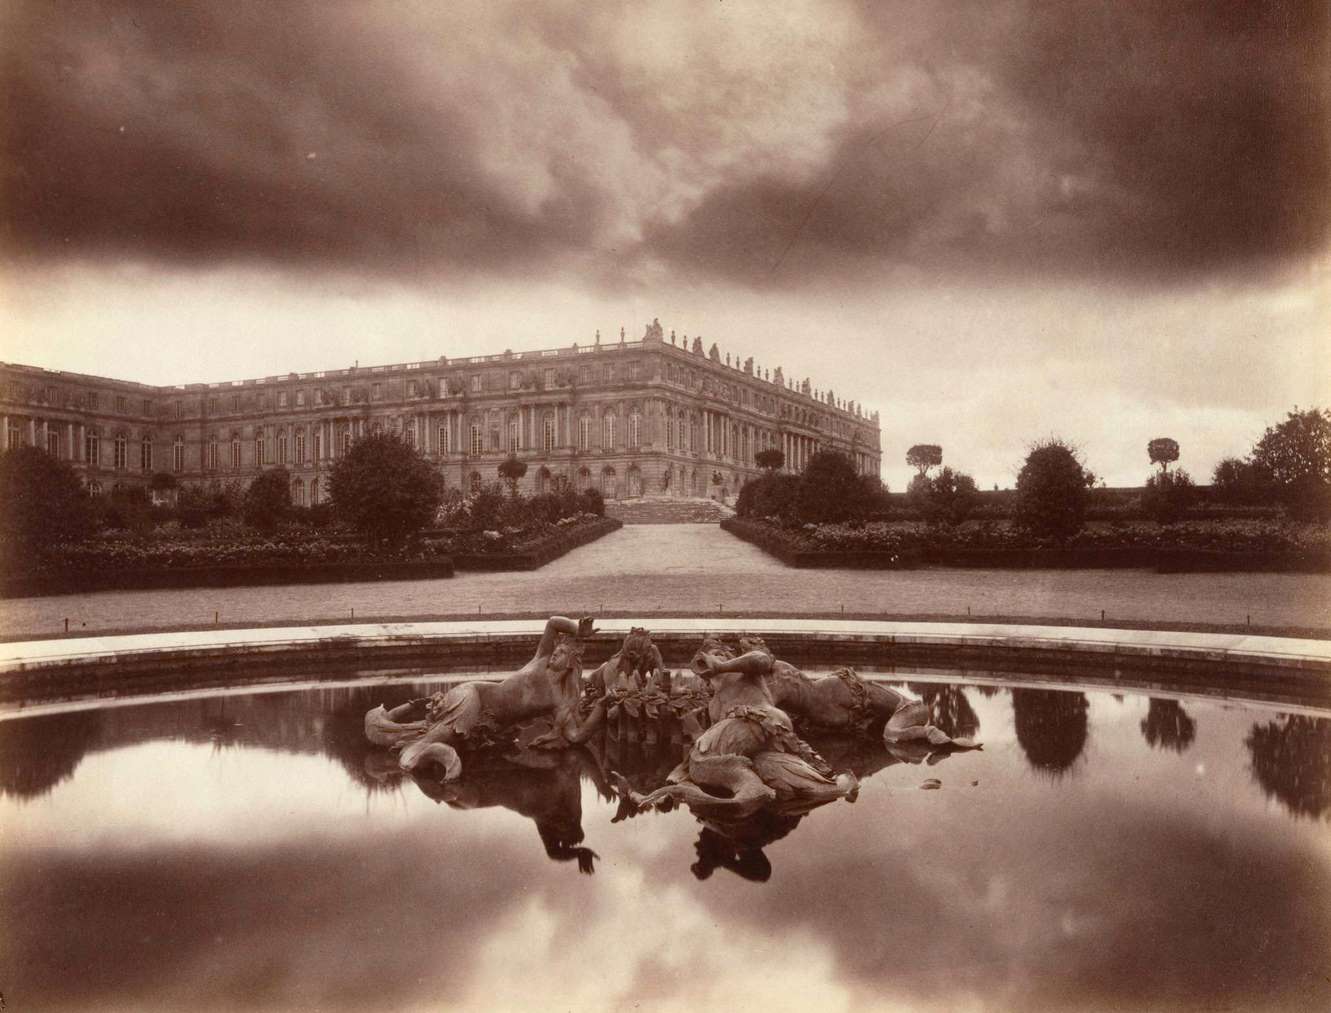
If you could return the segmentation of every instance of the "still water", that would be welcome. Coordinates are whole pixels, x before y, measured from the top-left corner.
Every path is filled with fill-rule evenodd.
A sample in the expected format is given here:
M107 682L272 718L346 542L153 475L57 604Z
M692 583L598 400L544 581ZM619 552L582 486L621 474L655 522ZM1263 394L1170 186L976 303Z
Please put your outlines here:
M269 691L80 710L0 721L0 988L8 1009L699 1009L1331 1009L1331 714L1215 700L921 680L907 683L951 733L982 738L985 749L914 764L874 743L814 740L824 757L863 778L859 800L733 826L703 825L686 809L619 819L604 773L613 767L647 788L678 761L678 746L604 740L591 749L545 756L539 768L475 763L459 786L405 778L360 736L363 711L437 689L424 683Z

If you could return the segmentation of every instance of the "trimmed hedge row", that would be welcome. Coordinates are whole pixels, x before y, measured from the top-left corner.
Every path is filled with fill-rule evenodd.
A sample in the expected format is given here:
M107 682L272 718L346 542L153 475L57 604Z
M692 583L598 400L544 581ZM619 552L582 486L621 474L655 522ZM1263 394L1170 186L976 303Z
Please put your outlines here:
M1145 546L970 548L908 546L892 551L852 550L810 550L799 547L796 541L774 525L729 517L720 526L733 535L760 548L794 568L904 569L925 566L1009 569L1152 569L1162 572L1331 572L1331 550L1249 552Z
M569 531L557 531L528 549L518 552L464 553L454 556L454 563L459 570L493 572L534 570L574 549L594 541L622 527L622 522L613 518L602 517Z

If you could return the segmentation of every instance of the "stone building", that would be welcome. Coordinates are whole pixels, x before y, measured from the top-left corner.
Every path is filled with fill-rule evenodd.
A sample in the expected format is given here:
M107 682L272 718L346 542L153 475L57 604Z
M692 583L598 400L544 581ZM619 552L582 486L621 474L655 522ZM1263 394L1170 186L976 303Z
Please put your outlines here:
M754 454L772 446L784 451L787 470L798 471L813 453L824 447L844 452L862 474L878 475L880 463L878 413L785 378L780 367L768 371L703 346L701 338L678 340L654 320L640 340L618 340L544 350L264 377L238 381L161 387L0 362L0 427L7 447L33 443L72 463L92 492L105 492L117 485L146 485L155 472L171 473L180 483L246 482L265 468L284 466L291 472L293 501L306 505L327 499L327 472L358 436L383 429L399 433L438 465L448 485L471 489L498 479L497 466L512 453L528 464L524 491L541 492L562 475L578 488L597 487L610 499L644 495L733 497L746 478L759 473Z

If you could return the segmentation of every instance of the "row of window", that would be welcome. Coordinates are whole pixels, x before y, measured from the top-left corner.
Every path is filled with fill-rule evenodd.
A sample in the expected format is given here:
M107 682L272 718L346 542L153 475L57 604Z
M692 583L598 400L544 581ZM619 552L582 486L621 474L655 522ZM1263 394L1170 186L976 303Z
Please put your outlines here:
M5 383L3 390L5 399L16 402L36 402L51 406L73 407L86 410L99 411L103 409L103 394L96 390L73 392L49 385L40 387L10 380ZM106 408L120 414L127 414L134 409L140 409L142 415L151 416L155 414L155 402L148 398L133 398L128 395L108 395Z

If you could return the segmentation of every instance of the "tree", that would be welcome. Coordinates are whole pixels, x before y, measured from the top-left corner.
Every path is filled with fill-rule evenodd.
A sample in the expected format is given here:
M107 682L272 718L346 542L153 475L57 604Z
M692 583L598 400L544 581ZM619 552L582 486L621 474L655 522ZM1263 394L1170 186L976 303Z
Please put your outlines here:
M528 470L527 464L517 459L514 455L510 455L507 459L500 464L498 468L499 475L508 482L511 496L516 498L518 491L518 483Z
M360 438L337 463L330 474L329 490L335 513L366 538L384 545L397 546L430 523L442 497L442 478L414 448L393 433L376 433Z
M736 516L743 518L773 518L786 523L793 518L801 479L797 476L770 472L745 482L740 491L735 504Z
M266 470L254 479L246 490L242 504L242 518L246 524L263 532L272 532L280 522L291 515L290 474L286 468L280 467Z
M1164 471L1147 479L1142 498L1142 509L1159 524L1170 524L1179 520L1194 502L1196 490L1193 482L1187 471L1179 469L1172 474Z
M929 469L942 463L942 448L938 445L914 445L907 451L906 464L916 468L919 476L926 476Z
M1291 516L1309 520L1324 520L1331 516L1331 411L1314 408L1301 412L1297 409L1287 414L1286 420L1274 427L1269 427L1253 449L1250 460L1261 478L1272 485L1277 496Z
M939 474L931 478L925 475L917 475L911 481L908 491L908 496L912 504L928 522L935 524L957 525L963 522L973 511L978 504L978 490L972 477L943 466Z
M754 457L755 463L769 472L775 472L781 469L785 461L784 453L779 449L773 447L759 451Z
M1179 460L1179 444L1171 438L1153 438L1148 444L1148 455L1151 463L1160 465L1162 474L1166 473L1169 464Z
M850 459L835 451L820 451L811 456L799 480L795 509L798 519L805 523L833 523L860 518L866 506L863 485Z
M1260 482L1258 474L1251 463L1234 457L1230 457L1221 460L1214 469L1211 482L1212 492L1220 501L1235 504L1256 502L1260 495Z
M4 568L13 573L13 566L35 558L48 546L85 537L91 529L92 519L88 501L77 476L69 465L34 447L21 446L0 454L0 550L5 553Z
M1058 438L1036 444L1032 447L1018 476L1014 518L1019 525L1039 535L1067 538L1079 531L1084 524L1089 496L1085 471L1073 447Z

